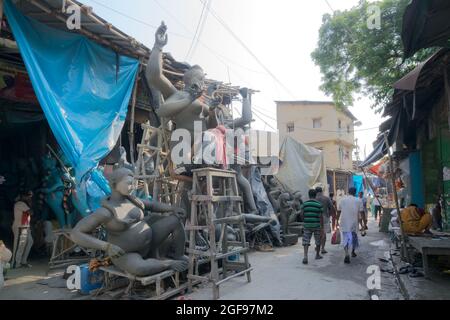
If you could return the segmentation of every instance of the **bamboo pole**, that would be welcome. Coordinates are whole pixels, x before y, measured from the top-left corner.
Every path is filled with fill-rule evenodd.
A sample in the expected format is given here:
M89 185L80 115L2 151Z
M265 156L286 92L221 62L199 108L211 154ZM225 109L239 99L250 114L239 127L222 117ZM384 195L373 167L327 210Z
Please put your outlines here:
M333 186L335 198L337 195L336 180L336 172L337 171L333 170L333 180L334 186Z
M135 112L137 100L137 94L140 76L140 74L142 70L142 66L140 66L137 74L135 80L133 92L132 97L131 113L129 129L129 133L130 155L130 159L133 166L135 165L135 137L134 133L135 125Z
M361 168L362 171L366 180L373 192L375 197L377 200L379 204L382 209L383 211L384 209L380 200L376 192L375 188L370 180L367 176L366 172L365 172L364 168Z
M2 29L2 23L1 23L3 19L4 9L4 7L3 0L0 0L0 33Z
M398 214L398 216L400 224L400 228L402 236L401 247L402 247L403 257L405 257L408 263L409 261L409 255L407 251L406 243L407 237L406 233L404 231L403 223L402 221L400 207L398 199L398 194L395 185L394 167L388 140L387 133L385 133L384 136L385 141L389 160L390 169L391 181L393 189L395 203Z

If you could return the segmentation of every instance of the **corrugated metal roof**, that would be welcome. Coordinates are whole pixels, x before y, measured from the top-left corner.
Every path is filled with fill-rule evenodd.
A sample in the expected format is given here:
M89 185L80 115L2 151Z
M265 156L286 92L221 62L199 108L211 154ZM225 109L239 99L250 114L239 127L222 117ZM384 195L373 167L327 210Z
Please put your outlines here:
M148 57L150 50L145 46L132 37L129 36L111 24L94 13L91 7L85 5L75 0L20 0L15 4L19 10L27 16L52 27L66 31L70 31L67 26L67 20L73 13L63 12L63 4L65 3L66 7L70 5L78 5L81 9L81 29L71 31L71 32L81 33L96 42L110 48L119 53L136 58L144 58Z

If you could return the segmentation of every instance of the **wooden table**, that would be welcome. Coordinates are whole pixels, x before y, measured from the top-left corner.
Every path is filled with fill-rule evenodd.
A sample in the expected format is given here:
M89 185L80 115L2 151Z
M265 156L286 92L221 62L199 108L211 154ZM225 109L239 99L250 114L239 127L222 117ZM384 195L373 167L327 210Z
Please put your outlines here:
M442 239L438 240L430 237L417 237L409 236L409 243L422 254L423 264L424 273L426 278L430 278L429 259L428 257L431 255L440 256L445 256L450 255L450 239Z

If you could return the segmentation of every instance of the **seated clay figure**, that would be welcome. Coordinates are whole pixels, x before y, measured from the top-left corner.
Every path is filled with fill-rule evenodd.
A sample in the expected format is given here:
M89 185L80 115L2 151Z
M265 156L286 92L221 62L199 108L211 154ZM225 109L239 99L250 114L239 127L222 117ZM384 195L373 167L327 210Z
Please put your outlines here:
M112 173L110 180L112 195L104 200L101 208L78 223L71 233L72 240L80 246L104 251L112 260L113 264L125 272L137 276L148 276L170 269L181 272L187 270L188 260L184 255L185 249L185 232L181 219L185 210L156 202L142 201L130 195L133 189L133 173L125 168L119 168ZM101 225L107 230L107 242L95 238L90 234ZM153 212L164 213L172 212L174 214L167 216L160 215ZM145 210L152 211L150 215L144 215Z

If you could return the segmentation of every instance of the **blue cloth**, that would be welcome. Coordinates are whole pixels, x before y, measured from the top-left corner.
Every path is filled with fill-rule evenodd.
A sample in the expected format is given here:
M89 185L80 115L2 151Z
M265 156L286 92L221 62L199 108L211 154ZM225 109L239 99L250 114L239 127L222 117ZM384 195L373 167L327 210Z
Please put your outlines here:
M128 106L139 64L138 60L116 54L111 50L101 46L81 35L54 29L25 16L9 0L5 0L4 10L20 50L36 94L52 131L65 155L75 170L77 188L82 215L96 209L95 200L92 208L88 204L91 191L94 198L99 198L101 193L107 194L108 186L100 171L96 171L98 164L114 147L119 137L126 118ZM95 188L92 184L99 184Z
M421 208L425 208L425 199L423 189L424 184L422 163L421 158L421 152L419 151L410 153L409 158L410 168L411 190L411 199L410 203L417 204Z
M347 248L352 247L353 250L358 248L359 246L359 242L357 233L353 232L342 232L342 240L343 238L342 244L344 248Z
M363 176L358 176L354 175L353 178L353 184L355 189L356 187L357 194L361 193L359 192L364 192L364 189Z

